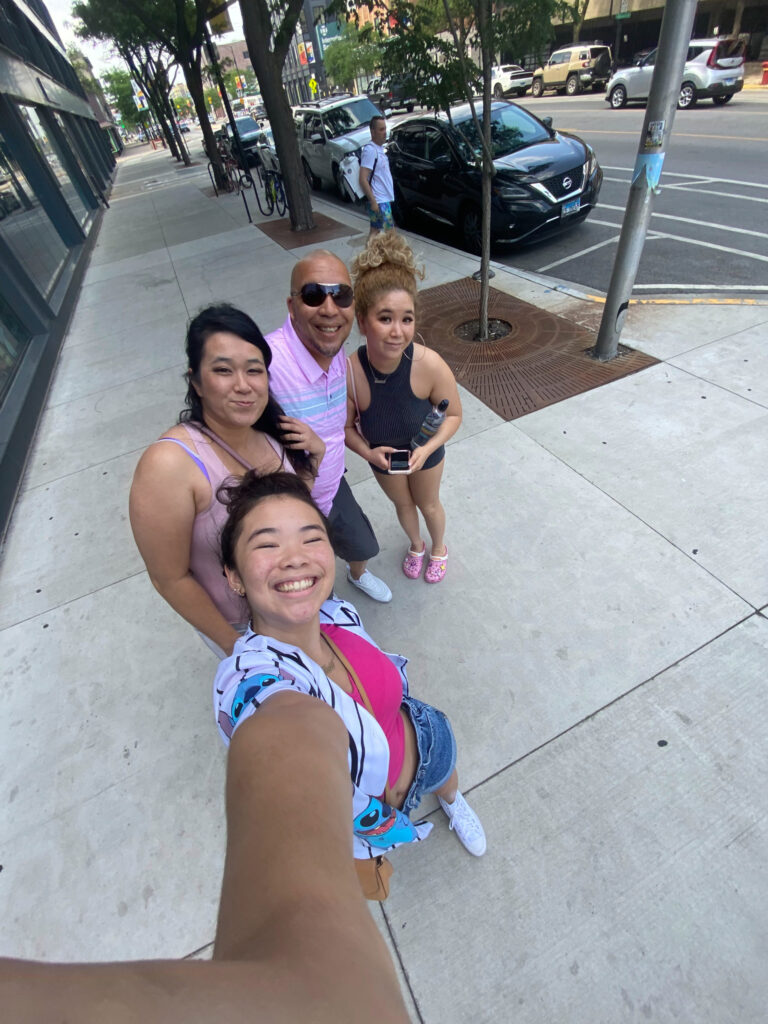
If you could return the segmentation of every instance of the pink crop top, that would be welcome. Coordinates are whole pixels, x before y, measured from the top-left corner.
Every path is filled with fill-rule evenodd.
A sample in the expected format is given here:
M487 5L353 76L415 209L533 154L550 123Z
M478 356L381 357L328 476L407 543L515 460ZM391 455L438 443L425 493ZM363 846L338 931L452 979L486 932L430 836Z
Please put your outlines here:
M399 673L387 656L376 647L342 627L323 624L321 628L343 653L358 675L365 689L376 719L384 732L388 742L390 754L388 773L388 785L393 786L399 777L403 765L405 749L404 726L400 713L403 691ZM359 705L366 706L354 683L351 679L352 697Z

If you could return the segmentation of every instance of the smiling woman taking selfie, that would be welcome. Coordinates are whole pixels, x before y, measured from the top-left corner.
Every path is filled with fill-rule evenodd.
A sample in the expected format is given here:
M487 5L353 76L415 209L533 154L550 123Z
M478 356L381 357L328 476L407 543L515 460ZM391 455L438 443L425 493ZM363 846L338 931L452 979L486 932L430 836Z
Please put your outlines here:
M418 272L412 250L398 233L388 232L372 237L364 251L357 256L352 266L358 326L366 342L348 360L348 415L345 436L347 446L369 462L382 489L395 506L400 524L411 542L401 567L408 578L419 579L426 560L425 582L438 584L445 576L448 552L444 542L445 514L439 495L445 452L444 445L460 427L462 411L455 378L446 361L423 344L414 345ZM419 432L426 417L437 407L446 414L432 435ZM431 540L429 559L420 533L419 510L424 518ZM419 444L411 443L418 434Z
M176 424L147 449L137 465L130 496L130 518L134 536L154 587L173 608L194 627L219 657L227 655L248 621L247 605L227 585L220 563L220 532L227 514L217 497L218 487L229 477L240 478L249 468L265 474L281 469L299 474L311 485L326 446L308 426L286 415L269 392L268 371L272 353L256 323L245 313L225 303L203 309L190 323L187 334L188 388L185 408Z

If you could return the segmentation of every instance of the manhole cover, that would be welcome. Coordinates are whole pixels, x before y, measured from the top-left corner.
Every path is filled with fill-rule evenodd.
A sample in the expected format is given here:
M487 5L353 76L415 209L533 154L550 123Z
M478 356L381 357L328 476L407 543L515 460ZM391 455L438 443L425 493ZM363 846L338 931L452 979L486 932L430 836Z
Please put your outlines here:
M460 340L470 342L480 342L480 319L463 322L455 328L454 333ZM505 320L493 318L488 319L488 336L481 340L490 341L499 340L507 336L512 330L511 324Z

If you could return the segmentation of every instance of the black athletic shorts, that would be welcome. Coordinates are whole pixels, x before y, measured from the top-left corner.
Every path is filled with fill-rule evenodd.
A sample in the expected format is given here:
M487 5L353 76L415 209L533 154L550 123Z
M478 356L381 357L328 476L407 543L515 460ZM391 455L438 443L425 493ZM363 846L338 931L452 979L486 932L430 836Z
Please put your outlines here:
M379 546L371 524L355 499L343 475L327 518L331 531L331 541L336 555L348 562L367 561L379 553Z

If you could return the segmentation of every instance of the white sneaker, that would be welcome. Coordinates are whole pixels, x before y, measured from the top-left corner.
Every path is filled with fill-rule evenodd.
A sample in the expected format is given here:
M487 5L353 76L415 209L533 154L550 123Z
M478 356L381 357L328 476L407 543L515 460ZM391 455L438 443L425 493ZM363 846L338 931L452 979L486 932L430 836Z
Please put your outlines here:
M392 601L392 593L388 586L380 579L366 569L358 579L353 578L348 566L347 568L347 578L350 583L359 589L368 596L377 601L384 603Z
M439 803L449 819L450 829L454 830L461 842L468 851L475 856L480 857L486 852L486 837L482 826L475 812L470 808L462 794L457 791L454 801L451 805L438 796Z

